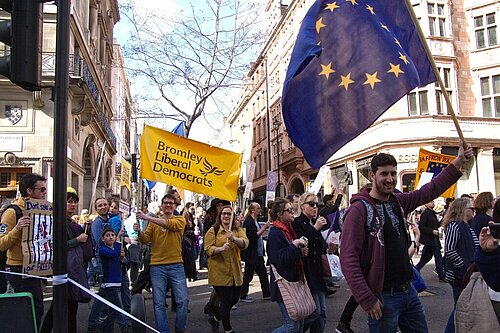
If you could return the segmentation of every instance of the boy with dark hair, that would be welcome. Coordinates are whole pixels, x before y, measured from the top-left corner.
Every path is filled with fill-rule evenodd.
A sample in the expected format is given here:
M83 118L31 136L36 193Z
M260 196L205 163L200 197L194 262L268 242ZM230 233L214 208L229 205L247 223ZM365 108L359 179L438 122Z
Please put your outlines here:
M125 253L121 246L121 244L116 242L116 234L112 227L104 227L102 234L102 244L99 248L98 252L101 258L102 263L103 275L98 294L120 308L122 308L121 293L121 261L125 260ZM107 318L97 327L103 332L113 332L115 320L118 318L118 314L114 309L109 309ZM97 305L100 302L96 300L93 304L89 317L97 316L101 307ZM89 328L89 332L95 329L93 328Z

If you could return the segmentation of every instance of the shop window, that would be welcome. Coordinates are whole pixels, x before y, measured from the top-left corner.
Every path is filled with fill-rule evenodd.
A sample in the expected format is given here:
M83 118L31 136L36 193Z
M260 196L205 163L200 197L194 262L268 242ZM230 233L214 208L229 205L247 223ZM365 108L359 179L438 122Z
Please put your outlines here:
M402 176L402 182L401 180L402 186L402 192L410 192L414 190L415 190L415 182L416 174L414 173L407 173Z

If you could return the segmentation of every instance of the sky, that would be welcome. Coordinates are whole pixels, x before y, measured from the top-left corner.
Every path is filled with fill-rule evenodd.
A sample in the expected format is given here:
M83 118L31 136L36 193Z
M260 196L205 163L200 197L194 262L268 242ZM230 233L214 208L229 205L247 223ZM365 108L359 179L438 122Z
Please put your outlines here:
M202 6L206 2L202 0L192 1L171 0L155 1L151 1L129 0L133 3L142 11L146 13L165 13L165 15L169 15L177 17L186 13L190 13L190 1L198 6ZM199 141L219 146L222 142L213 126L208 125L204 118L200 117L195 122L191 130L190 138ZM129 39L132 26L127 20L125 15L121 15L121 19L115 26L114 31L114 35L120 45L126 45ZM223 114L213 105L207 105L206 111L207 117L211 124L216 126L221 127L223 123ZM169 130L173 129L179 122L167 119L155 119L147 122L153 126ZM228 93L235 95L225 98L223 105L219 105L227 116L232 108L232 101L237 99L239 92L233 89L233 91ZM144 80L130 80L131 82L131 87L132 95L138 92L144 92L150 84ZM179 101L183 100L179 97L175 102L183 106ZM190 109L188 100L186 99L186 109ZM125 0L117 0L121 5ZM254 61L251 55L248 62ZM265 2L264 0L254 0L256 1ZM142 108L146 107L143 103ZM142 124L138 120L138 124Z

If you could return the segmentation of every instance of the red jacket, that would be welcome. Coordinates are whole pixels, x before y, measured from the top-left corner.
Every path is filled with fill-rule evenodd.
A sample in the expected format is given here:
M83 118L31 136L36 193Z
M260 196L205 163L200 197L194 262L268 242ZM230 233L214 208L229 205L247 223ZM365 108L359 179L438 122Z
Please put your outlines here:
M385 252L382 226L372 227L369 233L364 230L367 225L366 209L361 199L365 200L373 206L373 220L378 220L377 211L374 200L369 195L370 188L354 196L351 200L351 205L345 214L341 240L340 260L343 273L355 299L365 311L371 308L381 297L384 282ZM390 200L395 201L400 209L394 211L399 217L403 218L418 207L436 198L457 181L463 174L451 164L428 183L419 190L409 192L392 194ZM370 221L369 225L375 225Z

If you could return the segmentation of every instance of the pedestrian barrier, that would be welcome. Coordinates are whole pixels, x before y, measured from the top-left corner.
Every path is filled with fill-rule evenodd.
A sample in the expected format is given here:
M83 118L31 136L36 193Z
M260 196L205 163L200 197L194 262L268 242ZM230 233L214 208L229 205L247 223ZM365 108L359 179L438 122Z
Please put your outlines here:
M36 278L48 281L52 279L53 285L58 285L69 282L76 286L88 294L92 297L102 302L111 308L120 313L131 319L136 323L144 327L149 329L154 332L160 333L160 332L143 321L137 318L131 314L118 307L112 303L103 298L93 291L86 288L70 278L67 277L67 275L54 276L51 278L30 275L19 273L9 272L0 270L0 274L4 274L17 275L30 278ZM13 319L11 311L1 311L4 313L9 315L9 321L16 323ZM18 326L16 325L16 331L24 332L37 331L32 328L28 330L17 330ZM2 330L2 332L9 332L9 330ZM8 295L16 295L14 294L5 294ZM35 328L36 326L36 320L35 322Z

